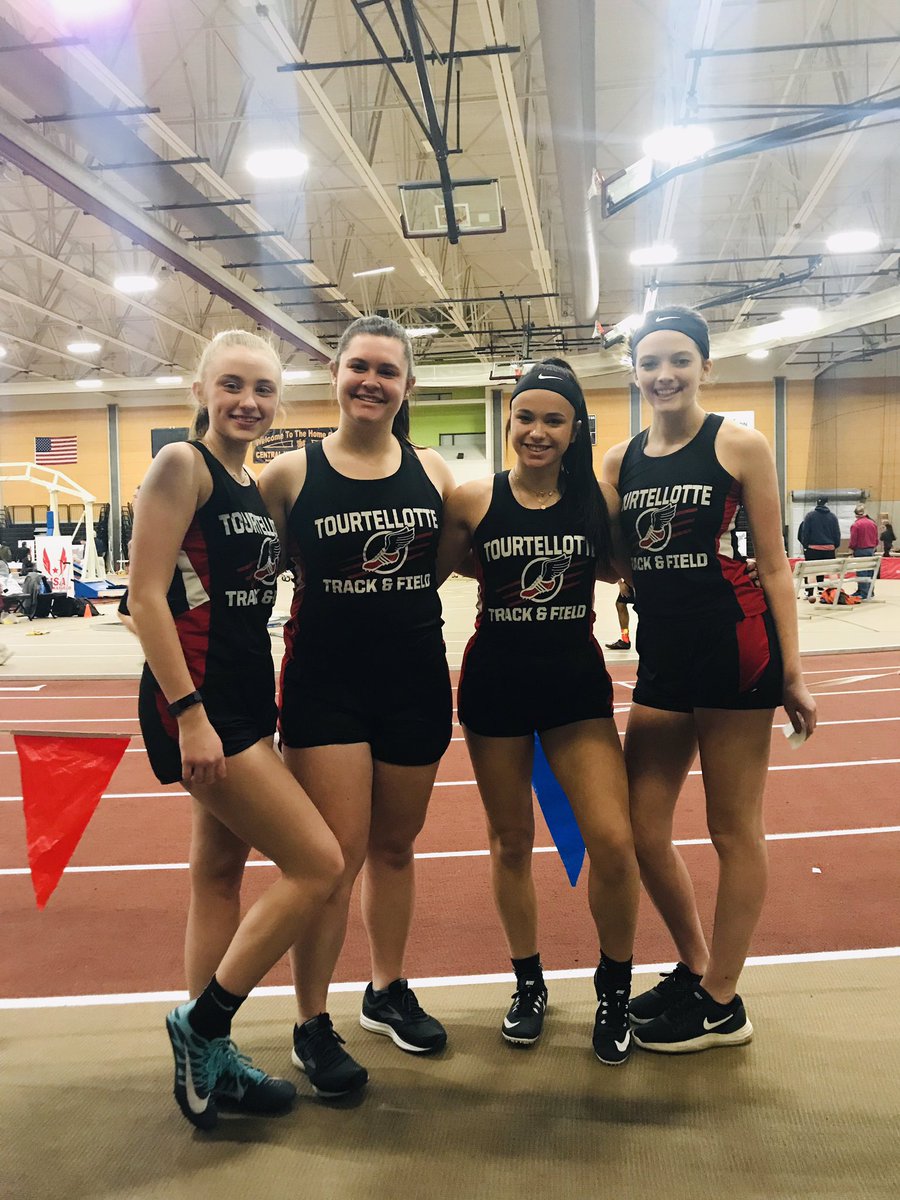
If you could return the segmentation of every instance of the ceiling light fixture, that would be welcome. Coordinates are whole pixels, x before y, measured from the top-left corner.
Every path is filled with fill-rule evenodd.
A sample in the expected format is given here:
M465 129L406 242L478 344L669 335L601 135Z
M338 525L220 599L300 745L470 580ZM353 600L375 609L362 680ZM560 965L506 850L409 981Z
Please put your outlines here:
M256 178L269 180L290 179L299 178L305 174L309 166L309 156L294 148L283 147L262 149L251 153L245 161L245 169Z
M84 379L79 379L75 381L75 386L87 390L97 390L103 388L103 380L93 377L89 377Z
M75 341L67 344L67 349L70 353L78 355L85 355L97 353L101 350L101 344L90 341Z
M183 376L173 374L171 375L160 375L156 377L155 381L158 386L177 386L183 383Z
M436 335L439 331L437 327L431 326L425 326L423 327L406 327L406 333L411 338L425 337Z
M358 278L382 275L394 272L395 266L385 266L356 272L353 272L353 278Z
M118 275L113 282L113 286L118 291L130 295L136 295L153 291L158 287L158 282L153 276L140 274Z
M299 382L310 377L312 373L308 370L296 369L288 369L283 372L282 378L285 383Z
M784 310L781 315L783 322L794 332L803 332L815 328L819 321L819 310L810 306L800 306Z
M679 165L696 159L709 152L715 144L715 138L712 130L706 126L686 125L666 127L656 131L645 138L642 144L644 154L655 161L668 165Z
M746 358L754 360L764 360L769 356L770 350L763 348L747 351Z
M879 243L879 236L874 231L866 230L850 230L836 233L827 238L826 243L827 249L833 254L866 252L875 249Z
M0 346L0 359L4 359L7 355L7 351L5 347Z
M674 246L667 244L657 244L634 250L630 253L629 258L630 263L635 266L657 266L670 264L677 259L677 250Z

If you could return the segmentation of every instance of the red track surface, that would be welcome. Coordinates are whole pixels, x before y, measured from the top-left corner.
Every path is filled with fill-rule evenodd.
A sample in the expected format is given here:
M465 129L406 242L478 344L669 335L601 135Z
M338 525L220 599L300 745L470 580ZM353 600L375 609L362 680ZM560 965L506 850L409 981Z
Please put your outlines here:
M0 996L70 995L177 989L182 986L181 945L189 882L185 869L66 874L44 913L37 912L28 876L0 876L0 904L6 920ZM900 764L875 765L874 760L900 758L900 720L876 721L900 715L900 676L896 654L868 654L808 657L805 664L824 722L863 722L823 726L809 745L792 753L777 728L773 736L772 768L844 763L819 769L771 771L767 802L769 834L900 826ZM758 955L900 945L900 910L896 902L900 833L872 833L853 836L781 840L770 843L771 881L768 902L751 951ZM429 858L417 864L418 902L406 969L411 977L485 973L508 970L508 960L490 895L487 857ZM71 866L182 863L187 859L190 810L178 787L161 788L141 753L128 753L113 778L108 793L162 792L166 795L103 799ZM134 716L136 681L49 681L37 692L0 690L0 727L134 732L133 748L142 746ZM541 902L541 951L547 969L591 966L596 960L595 937L587 906L584 878L573 892L555 853L535 855L535 876ZM486 844L480 803L473 778L464 742L453 742L441 765L436 789L417 851L427 853L484 849ZM20 868L27 865L21 804L0 802L0 868ZM708 844L684 848L706 919L711 917L716 857ZM666 961L671 946L650 904L643 904L635 961ZM366 940L357 911L337 971L338 980L368 979ZM691 777L678 808L677 838L705 837L700 780ZM0 755L0 796L20 793L16 758ZM629 703L633 664L612 667L618 703ZM271 866L248 869L245 890L249 900L273 877ZM282 963L265 982L288 983L287 967ZM541 825L537 845L550 845ZM4 734L0 749L11 750L12 740Z

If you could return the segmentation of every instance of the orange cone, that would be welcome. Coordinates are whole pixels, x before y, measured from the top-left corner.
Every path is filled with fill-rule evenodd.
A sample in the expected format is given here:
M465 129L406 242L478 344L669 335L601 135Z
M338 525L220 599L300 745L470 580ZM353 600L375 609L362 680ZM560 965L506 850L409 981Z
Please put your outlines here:
M84 610L82 615L84 618L88 618L93 617L93 614L90 601L86 599Z

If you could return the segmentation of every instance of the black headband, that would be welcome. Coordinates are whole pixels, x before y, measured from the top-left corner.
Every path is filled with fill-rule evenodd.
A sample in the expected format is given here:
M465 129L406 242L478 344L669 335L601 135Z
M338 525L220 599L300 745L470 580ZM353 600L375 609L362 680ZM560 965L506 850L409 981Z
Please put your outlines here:
M662 308L645 313L641 326L631 335L631 362L636 363L636 353L638 344L642 338L653 332L660 330L674 330L682 333L695 342L704 360L708 360L710 356L709 331L705 321L694 312Z
M538 363L518 381L512 393L511 401L524 391L537 390L549 391L560 395L568 401L579 416L585 409L585 403L582 391L573 375L554 366Z

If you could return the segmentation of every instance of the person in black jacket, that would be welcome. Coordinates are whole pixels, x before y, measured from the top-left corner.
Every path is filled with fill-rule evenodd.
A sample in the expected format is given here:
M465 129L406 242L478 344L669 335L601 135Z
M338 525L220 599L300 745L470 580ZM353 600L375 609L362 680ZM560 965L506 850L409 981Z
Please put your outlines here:
M803 549L804 559L810 561L831 559L836 555L841 539L841 534L838 519L827 506L827 497L820 497L817 501L815 508L806 514L798 529L798 539ZM821 585L825 576L816 576L816 583ZM814 589L807 588L807 596L812 597Z

